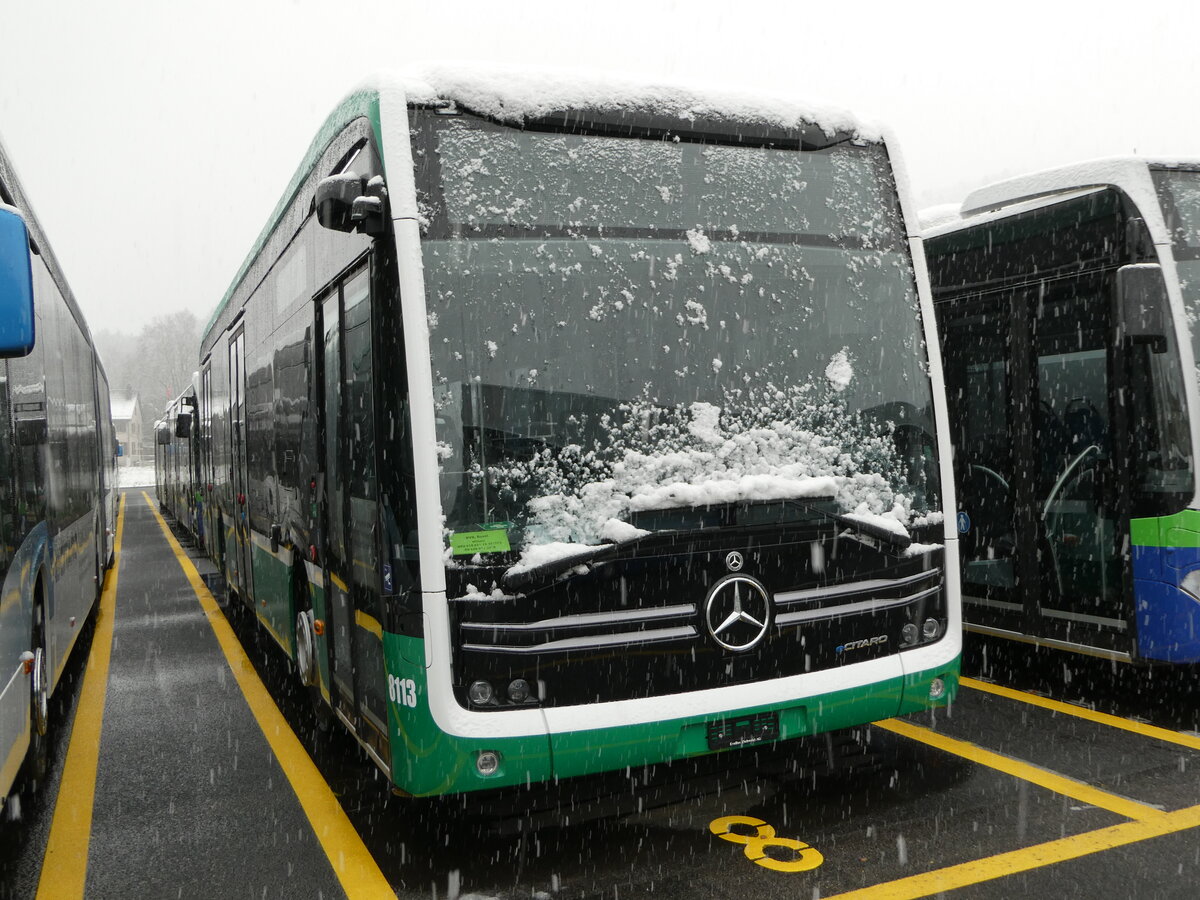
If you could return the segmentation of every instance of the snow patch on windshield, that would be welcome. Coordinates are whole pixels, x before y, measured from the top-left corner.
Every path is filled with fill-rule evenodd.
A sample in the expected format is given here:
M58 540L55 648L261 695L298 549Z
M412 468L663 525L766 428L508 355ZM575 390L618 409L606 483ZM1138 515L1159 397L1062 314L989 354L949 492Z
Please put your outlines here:
M914 514L913 493L897 455L891 422L876 423L850 413L837 393L811 384L779 388L769 384L762 388L726 390L723 405L697 402L683 408L661 408L647 398L622 405L597 423L599 436L588 446L545 447L527 459L509 460L474 473L474 478L488 478L489 490L527 497L522 566L531 566L572 553L587 552L580 547L623 538L640 530L638 516L662 510L747 502L834 498L842 510L904 536Z
M720 408L710 403L697 402L690 404L691 420L688 425L689 433L708 444L722 444L725 438L721 433L719 426Z
M689 244L694 253L699 254L709 253L712 248L711 242L701 229L690 230L690 229L686 231L686 236Z
M528 570L576 556L585 557L590 555L596 547L578 543L562 542L551 542L542 544L527 544L521 553L519 562L507 570L507 574L514 575L522 573Z
M825 370L825 375L834 391L841 392L849 386L854 374L853 366L847 348L843 348L832 356L829 364Z
M945 547L939 543L912 543L905 549L904 554L907 557L913 557L923 555L929 553L942 551Z
M907 537L909 532L904 523L909 519L908 512L901 504L897 504L890 510L885 513L879 514L871 512L869 504L864 503L854 510L843 515L846 519L873 526L897 535Z
M601 536L603 540L618 543L629 541L651 534L648 530L638 528L626 522L616 519L610 519L602 525Z

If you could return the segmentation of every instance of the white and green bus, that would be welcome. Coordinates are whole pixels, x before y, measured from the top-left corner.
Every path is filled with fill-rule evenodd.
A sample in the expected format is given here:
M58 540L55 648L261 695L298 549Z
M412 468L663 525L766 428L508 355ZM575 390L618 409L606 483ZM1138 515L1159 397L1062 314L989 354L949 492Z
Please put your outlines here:
M946 704L956 691L960 640L955 532L942 513L952 502L941 373L922 257L883 138L848 117L763 98L562 77L434 69L357 89L330 115L207 328L201 350L194 443L207 544L235 596L288 653L321 714L348 727L398 791L424 796L538 782L796 738Z
M956 216L927 232L926 244L944 356L955 448L967 630L995 638L1123 662L1189 664L1200 662L1200 494L1194 457L1200 440L1200 356L1200 160L1123 157L1078 163L989 185L968 195Z

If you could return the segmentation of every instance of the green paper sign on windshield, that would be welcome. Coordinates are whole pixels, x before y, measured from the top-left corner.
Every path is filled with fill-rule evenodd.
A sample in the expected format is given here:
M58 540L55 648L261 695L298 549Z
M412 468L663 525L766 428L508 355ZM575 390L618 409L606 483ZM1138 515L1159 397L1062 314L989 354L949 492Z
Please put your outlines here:
M511 550L506 530L501 529L492 529L483 531L467 532L458 532L451 535L450 540L452 555L457 556L481 553L506 552Z

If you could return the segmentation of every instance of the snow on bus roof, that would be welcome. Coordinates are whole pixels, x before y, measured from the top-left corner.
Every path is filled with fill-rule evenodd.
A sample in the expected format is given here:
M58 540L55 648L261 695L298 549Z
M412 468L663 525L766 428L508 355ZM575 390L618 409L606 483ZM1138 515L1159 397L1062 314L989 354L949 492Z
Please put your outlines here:
M664 81L640 81L580 70L546 70L444 63L427 64L395 74L382 73L371 80L380 91L399 86L411 104L451 101L475 112L504 122L517 123L571 110L593 110L614 113L640 113L677 118L685 122L712 119L748 124L762 124L788 129L816 125L830 137L843 132L871 141L882 140L881 128L859 120L840 108L772 95Z
M918 217L921 229L923 233L936 229L948 228L953 225L958 225L961 221L961 205L957 203L945 203L924 208L918 211Z
M928 238L993 219L1003 217L1110 187L1120 188L1143 213L1157 209L1158 201L1150 170L1154 167L1200 168L1200 159L1176 158L1172 159L1131 156L1121 156L1090 160L1013 177L979 188L967 195L961 205L957 219L946 206L933 208L921 212L924 236ZM1147 220L1155 243L1169 242L1169 236L1161 231L1160 217L1150 215Z

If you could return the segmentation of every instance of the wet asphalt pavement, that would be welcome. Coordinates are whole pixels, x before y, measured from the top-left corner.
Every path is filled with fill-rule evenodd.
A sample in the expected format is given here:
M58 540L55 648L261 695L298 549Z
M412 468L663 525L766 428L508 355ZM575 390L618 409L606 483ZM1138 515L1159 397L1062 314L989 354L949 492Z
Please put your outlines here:
M417 898L613 897L824 898L862 889L861 898L885 896L871 887L910 878L886 896L1194 898L1200 889L1200 815L1174 812L1200 804L1200 741L1180 743L966 686L951 711L909 719L926 732L874 726L835 736L507 794L432 802L397 798L346 735L320 732L278 649L237 616L234 625L256 668L397 896ZM357 894L343 886L232 675L198 602L140 492L130 491L127 502L114 634L86 878L86 897L339 897ZM964 670L990 680L1188 733L1196 728L1198 683L1195 673L1115 671L1106 663L971 644ZM0 831L0 897L34 898L57 789L54 779ZM815 848L824 861L807 871L776 871L749 857L798 859L797 843ZM57 700L69 717L86 647L84 642ZM57 778L70 734L65 718L55 744ZM732 815L760 822L723 827L712 823Z

